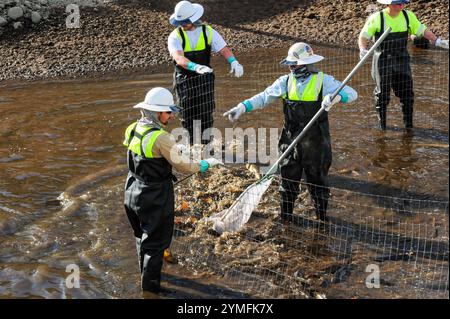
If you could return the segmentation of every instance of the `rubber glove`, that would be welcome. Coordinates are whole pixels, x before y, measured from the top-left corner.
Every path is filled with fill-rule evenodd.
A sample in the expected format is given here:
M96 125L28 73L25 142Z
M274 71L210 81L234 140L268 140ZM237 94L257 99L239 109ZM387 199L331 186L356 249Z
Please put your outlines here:
M231 69L229 73L233 73L234 72L235 77L240 77L244 74L243 66L236 60L232 62L230 66L231 66Z
M215 158L206 158L208 159L201 160L200 163L200 171L203 172L204 172L210 168L219 165L224 165L223 162Z
M208 163L209 167L213 167L219 165L224 165L223 162L215 158L208 158L204 160L204 161Z
M438 38L435 43L435 44L436 47L440 47L444 49L449 49L449 41L447 40L443 40L440 38Z
M199 74L213 73L213 69L207 66L198 64L196 65L195 66L194 71Z
M223 116L228 116L229 120L232 122L236 121L242 114L246 112L246 108L244 104L243 103L239 103L237 106L224 113Z
M327 94L324 98L321 105L327 112L331 109L332 106L339 102L340 102L341 98L342 97L338 94L332 101L331 98L332 94Z
M362 60L364 56L368 53L369 50L368 50L364 48L360 48L360 55L359 53L360 60Z

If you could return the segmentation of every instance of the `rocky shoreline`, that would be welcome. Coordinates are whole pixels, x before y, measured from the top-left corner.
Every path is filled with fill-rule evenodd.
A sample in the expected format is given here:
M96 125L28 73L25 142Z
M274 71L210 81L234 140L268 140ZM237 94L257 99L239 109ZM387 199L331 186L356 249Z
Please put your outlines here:
M165 65L171 62L166 47L167 37L173 28L167 21L178 0L6 0L0 0L0 35L0 81L24 79L95 77L113 73L118 74L140 71L150 72L158 66ZM252 0L198 0L205 8L203 20L219 31L238 56L256 48L288 47L294 42L299 40L357 48L357 36L371 10L383 8L375 1L364 0L360 1L323 0L309 1L281 1L269 0L264 2ZM406 7L438 35L448 39L449 0L422 1L416 0ZM68 13L64 10L67 3L83 4L80 8L80 28L67 28ZM11 17L9 13L14 6L22 9L14 9Z

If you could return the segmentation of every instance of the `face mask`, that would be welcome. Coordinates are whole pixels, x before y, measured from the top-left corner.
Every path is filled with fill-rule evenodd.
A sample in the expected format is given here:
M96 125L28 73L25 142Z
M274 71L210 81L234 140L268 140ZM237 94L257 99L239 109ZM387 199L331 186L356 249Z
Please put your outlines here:
M314 65L315 64L311 64L307 65L304 65L297 68L291 68L291 72L296 78L301 79L306 79L312 73L316 73L320 72L318 70Z
M298 79L306 79L311 73L308 68L307 65L302 65L302 66L291 68L291 73Z

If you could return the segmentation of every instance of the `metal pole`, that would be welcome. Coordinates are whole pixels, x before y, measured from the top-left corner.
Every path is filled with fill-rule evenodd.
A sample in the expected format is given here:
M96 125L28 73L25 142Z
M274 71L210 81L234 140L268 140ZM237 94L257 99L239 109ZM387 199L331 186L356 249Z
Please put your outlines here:
M190 178L198 172L193 172L195 173L192 173L178 181L174 183L174 186L176 186L186 180Z

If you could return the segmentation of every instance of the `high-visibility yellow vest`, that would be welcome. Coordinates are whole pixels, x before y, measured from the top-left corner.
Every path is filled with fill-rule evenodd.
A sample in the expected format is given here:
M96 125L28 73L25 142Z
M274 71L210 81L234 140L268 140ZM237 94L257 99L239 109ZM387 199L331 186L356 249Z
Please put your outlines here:
M323 84L324 76L324 72L320 72L312 75L312 77L307 84L303 92L301 97L299 97L297 87L297 81L296 77L291 74L289 75L288 84L288 91L286 96L286 94L281 98L286 99L293 101L304 101L308 102L317 101Z
M184 30L183 30L180 26L179 31L183 33L185 41L183 50L184 52L201 51L206 49L206 42L204 36L204 32L201 32L198 40L194 48L192 44L191 44L186 31ZM208 25L206 25L206 29L208 33L207 40L208 45L211 45L212 41L212 27ZM176 33L181 42L183 40L182 39L178 31Z
M163 129L158 129L156 130L151 127L144 125L140 125L136 122L128 126L125 132L125 137L123 145L136 154L143 157L148 158L153 158L153 147L156 140L161 134L165 132ZM150 139L143 150L143 141L146 135L151 134Z

